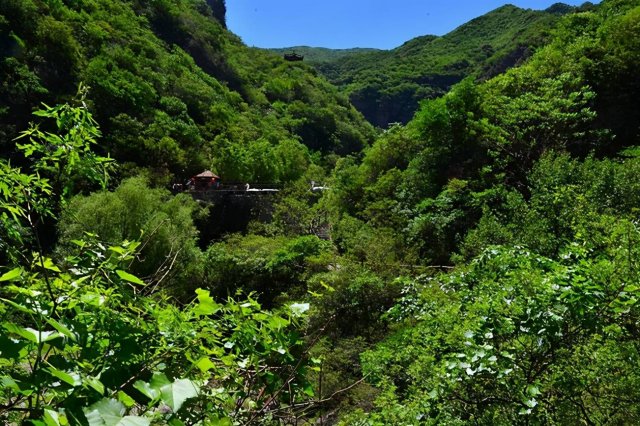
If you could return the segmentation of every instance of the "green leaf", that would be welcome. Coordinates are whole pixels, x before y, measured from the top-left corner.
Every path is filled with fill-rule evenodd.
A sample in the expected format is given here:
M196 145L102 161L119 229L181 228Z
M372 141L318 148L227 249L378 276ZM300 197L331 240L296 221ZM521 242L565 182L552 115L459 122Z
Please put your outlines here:
M44 415L43 419L46 426L63 426L68 424L68 422L65 415L49 409L45 409Z
M213 426L232 426L233 424L232 420L227 417L223 417L225 418L219 418L209 419L208 421L208 425Z
M9 376L2 376L4 377L0 377L0 383L2 386L2 388L9 389L14 390L12 391L20 392L21 390L19 386L13 378Z
M125 271L121 270L116 270L117 275L122 279L137 285L145 285L145 283L137 277Z
M160 397L160 393L159 389L155 389L149 384L143 381L139 380L134 383L133 387L147 397L152 400L154 400Z
M310 303L295 303L289 306L291 310L294 315L299 316L303 314L308 311L310 307Z
M307 395L311 397L315 396L314 390L311 384L309 383L305 383L303 388L303 392Z
M115 426L122 418L125 412L125 406L117 400L105 398L88 407L83 409L85 415L88 422L89 426Z
M162 398L163 402L167 404L174 412L178 411L186 400L198 396L199 388L193 381L186 379L180 379L172 383L161 388Z
M196 292L198 300L198 303L194 309L194 314L201 316L211 315L215 313L220 309L220 305L217 304L210 295L209 290L197 289Z
M150 426L150 420L142 417L134 416L124 416L125 408L123 404L117 400L105 398L83 410L87 419L89 426Z
M215 364L208 358L207 359L206 357L201 359L196 363L196 367L198 368L204 373L214 368L215 368Z
M0 300L1 300L6 303L18 310L22 312L32 314L36 314L36 312L29 308L25 306L12 301L7 299L0 298Z
M105 301L105 297L102 295L95 293L86 293L81 296L80 300L84 303L91 306L95 307L99 307L103 305Z
M22 269L18 267L19 268L15 268L8 272L0 276L0 282L7 281L12 281L16 280L21 277Z
M123 391L118 391L117 396L119 401L123 403L126 407L130 408L136 405L136 401Z
M125 416L114 426L149 426L150 424L150 420L142 417L136 416Z
M119 246L111 246L107 249L114 252L122 255L129 253L125 249Z
M53 376L74 387L81 385L81 381L77 378L66 372L58 369L53 366L43 369Z
M101 381L98 378L94 377L88 377L83 380L85 384L86 384L97 392L102 395L105 393L105 388Z
M140 380L134 383L134 388L138 390L146 396L152 400L159 398L161 394L161 388L172 383L170 381L164 373L155 372L152 377L150 384Z
M171 382L168 378L164 373L156 372L155 372L152 377L150 384L153 388L158 389L159 389L163 386L170 384Z
M529 385L527 388L527 393L530 395L534 397L541 394L542 393L537 386L533 385Z
M46 269L49 270L60 273L61 271L53 262L50 258L40 258L38 264L40 266L41 266Z
M41 331L35 330L31 328L24 328L17 325L13 323L3 323L2 325L8 332L16 334L33 343L38 343L50 341L56 338L60 337L60 334L52 331Z
M67 337L74 342L77 341L76 337L73 332L63 324L52 318L47 318L46 321L62 335Z

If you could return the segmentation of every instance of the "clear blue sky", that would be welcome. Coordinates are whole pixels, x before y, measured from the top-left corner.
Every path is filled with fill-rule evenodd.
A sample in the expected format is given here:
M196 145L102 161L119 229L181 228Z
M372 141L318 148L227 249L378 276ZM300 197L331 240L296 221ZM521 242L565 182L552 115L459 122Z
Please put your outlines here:
M230 30L241 37L247 45L261 47L286 47L300 45L335 48L368 47L388 49L393 48L414 37L429 34L442 35L466 22L506 3L510 3L523 8L544 9L557 1L549 0L460 0L227 0L227 23ZM584 1L563 1L568 4L579 5Z

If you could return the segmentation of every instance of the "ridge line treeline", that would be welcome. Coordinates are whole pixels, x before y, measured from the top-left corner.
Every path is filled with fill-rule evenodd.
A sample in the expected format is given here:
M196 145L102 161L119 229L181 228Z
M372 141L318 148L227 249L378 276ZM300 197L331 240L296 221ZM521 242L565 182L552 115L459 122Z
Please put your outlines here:
M557 4L544 11L524 9L508 4L464 24L443 36L426 35L413 38L395 49L345 53L337 52L334 57L322 51L318 52L319 60L313 64L320 72L347 94L354 105L373 124L385 130L390 123L408 123L418 109L421 101L444 95L453 85L470 76L480 80L488 79L524 62L538 49L548 42L550 34L562 15L588 10L594 6L590 2L578 7ZM311 48L309 54L314 57L315 50Z

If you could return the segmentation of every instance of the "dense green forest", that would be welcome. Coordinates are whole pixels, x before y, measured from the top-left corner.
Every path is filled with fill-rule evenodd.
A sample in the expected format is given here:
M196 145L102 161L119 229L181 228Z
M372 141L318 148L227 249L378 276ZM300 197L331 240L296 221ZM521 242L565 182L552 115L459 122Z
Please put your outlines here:
M271 182L283 182L298 178L312 161L314 152L345 154L358 151L371 142L374 132L338 91L303 65L290 65L280 58L246 47L215 18L211 8L203 1L64 1L6 0L0 7L0 44L2 85L0 92L0 145L5 152L13 150L12 138L31 121L30 112L42 102L52 105L72 99L80 81L91 88L90 107L103 132L102 153L109 153L127 167L146 167L158 180L174 176L181 178L210 167L228 180Z
M0 14L0 422L11 425L92 426L301 424L386 425L639 424L640 416L640 230L637 223L640 210L640 0L609 0L575 9L557 5L543 13L506 6L445 36L411 41L397 50L436 46L446 53L438 67L465 58L491 38L492 60L469 59L464 72L436 91L428 81L414 81L416 90L429 91L408 122L376 131L337 88L306 63L288 63L275 54L247 47L226 29L224 0L2 0ZM243 225L242 232L211 233L216 210L230 207L222 196L207 204L197 192L176 190L174 185L208 168L228 183L266 183L281 190L268 196L244 190L242 197L261 197L268 214ZM377 70L391 81L414 78L424 64L408 56L403 67ZM531 51L511 62L505 60L522 41ZM335 67L335 78L353 78ZM380 53L357 53L341 60Z
M385 130L390 123L407 123L413 116L422 100L438 97L446 93L453 85L470 76L482 80L492 77L525 60L539 47L547 41L550 33L561 15L587 10L594 5L585 2L579 9L558 3L543 11L522 9L512 5L506 5L473 20L441 37L427 35L415 38L394 49L368 52L347 52L331 57L325 54L315 66L318 70L347 94L353 104L373 124ZM311 50L312 60L317 52Z

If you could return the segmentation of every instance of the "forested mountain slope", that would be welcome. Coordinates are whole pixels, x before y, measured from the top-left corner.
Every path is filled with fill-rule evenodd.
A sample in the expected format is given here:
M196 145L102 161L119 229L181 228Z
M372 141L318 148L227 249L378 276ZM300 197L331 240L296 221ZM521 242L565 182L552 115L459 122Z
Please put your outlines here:
M541 49L523 65L483 82L465 79L443 97L425 101L413 119L405 126L396 125L387 131L365 152L361 162L346 158L335 169L334 201L341 200L342 211L375 227L399 230L404 234L400 239L408 246L398 252L408 254L417 249L421 260L429 259L435 264L447 264L465 235L482 215L483 196L491 198L495 185L517 191L526 199L530 196L529 179L532 168L542 156L550 151L567 152L576 158L595 157L617 157L640 142L640 108L636 100L640 87L633 71L640 58L636 35L637 28L635 1L611 0L592 11L568 15L561 22L550 44Z
M12 137L31 120L31 110L42 102L52 104L69 99L75 94L79 81L91 87L88 98L104 133L103 149L120 161L152 169L158 176L172 174L183 177L207 167L228 179L273 182L294 179L308 166L310 153L317 151L344 154L361 150L373 137L372 129L352 107L343 95L304 65L292 64L257 49L249 49L224 28L224 1L210 0L149 1L97 0L67 1L7 0L0 3L0 145L6 157L13 151Z
M482 83L466 79L441 98L426 101L407 126L393 126L367 151L362 162L344 160L336 169L332 198L341 208L334 227L335 243L383 275L395 266L405 278L401 299L384 316L392 332L372 350L361 355L363 373L380 392L372 409L367 407L345 419L343 424L580 424L637 424L639 420L636 365L639 359L640 279L637 220L640 192L636 177L640 166L637 147L640 142L640 86L635 74L640 65L640 3L636 0L605 0L594 10L564 16L549 44L537 51L526 63Z
M563 7L559 4L546 11L525 10L511 5L506 5L473 20L441 37L427 35L410 40L397 48L387 51L368 52L346 56L330 62L317 64L317 68L332 82L348 93L352 102L372 124L384 128L394 122L406 123L412 118L421 100L442 95L454 84L469 76L482 79L496 75L522 62L547 40L550 32L557 22L560 15L575 10L570 7Z

